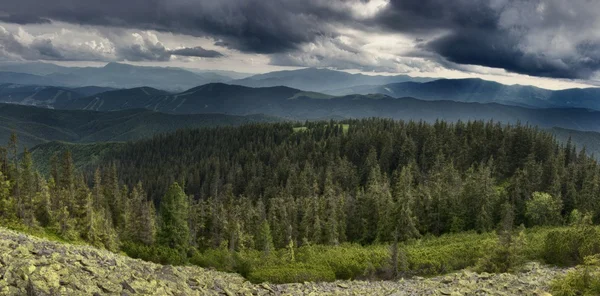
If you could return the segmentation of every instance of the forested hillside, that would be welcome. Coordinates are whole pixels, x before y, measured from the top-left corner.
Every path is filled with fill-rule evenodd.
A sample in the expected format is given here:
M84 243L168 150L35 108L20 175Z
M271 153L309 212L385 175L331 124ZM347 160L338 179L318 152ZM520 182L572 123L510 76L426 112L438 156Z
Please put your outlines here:
M217 114L197 114L178 116L154 112L142 109L126 110L115 112L100 112L76 110L56 110L26 106L6 104L0 104L0 138L7 139L13 132L19 136L19 146L28 148L51 141L58 141L88 143L106 141L126 141L147 138L159 133L171 132L184 128L194 128L224 125L238 125L253 122L269 122L280 121L276 118L262 115L236 116Z
M584 212L595 212L598 188L593 185L600 177L596 163L585 154L576 152L571 143L560 147L550 134L528 126L503 126L499 123L461 122L454 124L439 122L433 124L372 119L335 123L309 123L297 129L292 123L183 131L125 145L124 150L106 160L115 163L123 181L130 186L140 181L157 203L173 182L183 184L186 193L194 196L205 209L224 209L223 214L241 212L270 220L277 247L285 246L290 235L298 244L305 240L317 243L390 241L392 235L394 215L408 215L415 229L406 236L431 233L435 234L472 229L483 231L491 230L500 220L503 205L511 204L516 210L516 225L523 223L532 226L538 223L527 218L526 204L537 191L550 193L552 201L560 204L559 216L553 216L551 223L558 223L574 209ZM217 246L228 236L217 230L200 229L199 238L208 245ZM224 216L205 212L203 225L217 227L212 219ZM246 222L239 225L248 225L257 218L235 217ZM245 211L227 210L231 206L236 206ZM392 211L406 208L410 214ZM230 205L223 204L226 200L237 201Z
M34 229L42 228L65 239L86 241L96 246L125 251L131 256L164 263L179 264L187 262L237 271L257 281L275 278L282 270L272 269L283 263L273 258L286 258L286 273L307 273L321 280L361 277L371 263L369 274L376 277L379 269L411 263L403 269L417 274L435 274L481 263L485 270L507 270L518 260L501 252L513 254L512 227L522 224L527 227L599 222L600 213L597 209L600 193L600 171L596 161L570 144L559 145L549 133L524 125L508 126L482 121L450 123L398 122L382 118L336 122L258 124L182 131L124 145L115 153L106 153L95 171L77 171L70 152L51 156L49 179L38 174L28 150L19 160L15 137L0 152L0 219L7 225L21 224ZM372 258L346 271L320 264L294 265L297 260L308 263L317 258L308 246L338 246L348 242L365 246L395 243L392 261L376 246ZM475 231L483 235L448 237L407 246L410 259L398 257L398 242L465 231ZM548 262L570 264L582 262L582 257L542 256L557 251L550 246L529 251L528 258L550 258ZM343 249L357 256L369 251L350 244L342 249L333 249L330 256L340 256ZM486 233L502 228L501 249L492 252L493 238ZM437 252L435 265L430 267L418 253ZM478 261L489 253L502 263L501 267ZM469 248L465 243L479 246L469 251L472 256L446 261ZM555 232L528 233L539 246L543 237ZM283 282L302 280L294 275L276 280ZM593 228L585 236L585 240L599 237ZM582 252L594 254L595 246ZM271 269L251 268L267 264Z

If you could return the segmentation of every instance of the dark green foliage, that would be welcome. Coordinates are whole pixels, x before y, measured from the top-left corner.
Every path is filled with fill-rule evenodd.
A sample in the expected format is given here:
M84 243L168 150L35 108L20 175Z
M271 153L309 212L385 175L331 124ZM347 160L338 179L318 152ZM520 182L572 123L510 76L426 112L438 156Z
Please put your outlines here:
M534 192L531 199L526 202L526 215L531 226L538 225L560 225L562 222L561 212L562 208L562 202L560 198L554 197L547 193Z
M170 187L165 196L161 201L161 204L159 214L160 215L159 224L158 243L167 247L178 250L187 250L189 243L189 232L188 223L189 207L187 197L181 188L176 182Z
M583 265L579 266L575 269L570 271L564 276L557 279L552 283L551 288L553 295L559 296L588 295L590 296L595 295L600 295L600 256L597 255L591 256L585 258Z
M276 284L299 282L331 282L336 280L335 274L331 269L324 266L319 266L299 264L294 264L292 265L277 267L267 267L251 272L248 276L248 280L254 283L270 282Z
M183 253L176 249L171 248L166 246L158 245L154 245L150 246L143 244L139 244L127 242L121 246L121 250L125 252L129 256L134 258L138 258L143 260L157 263L161 264L182 265L188 262L187 254Z
M100 163L104 168L116 164L122 182L131 187L141 181L153 201L158 205L170 185L176 181L184 185L184 191L192 197L192 205L197 213L190 222L191 244L202 248L218 247L224 242L235 250L260 245L260 221L268 221L274 248L284 248L292 241L294 245L323 244L393 242L397 228L399 242L427 234L438 235L469 230L487 232L495 229L502 217L502 205L507 202L513 206L515 214L514 224L559 224L572 209L595 214L600 203L600 173L595 161L584 153L571 152L575 147L561 147L551 135L529 126L508 126L490 122L449 123L440 121L433 124L375 119L335 122L317 122L300 125L292 123L248 125L236 128L227 127L197 130L186 130L124 145L121 150L108 154ZM531 201L534 192L548 193L564 205L560 216L547 216L551 221L533 221L529 218L536 203ZM398 184L401 173L405 173L402 184Z
M591 226L582 225L567 229L551 231L546 237L543 252L543 258L547 263L565 266L571 266L583 263L585 257L600 254L600 231L596 228Z
M188 128L212 127L223 125L239 125L254 122L276 122L281 119L262 115L237 116L218 114L205 114L173 115L138 109L109 112L103 112L47 109L28 106L5 104L0 104L0 139L8 139L11 133L16 133L19 137L18 153L24 148L31 148L38 145L53 141L85 143L127 141L147 138L157 134L175 131L179 129ZM48 143L42 150L56 149L65 151L69 149L60 146L72 146L72 144L56 143ZM99 148L91 147L73 148L74 151L88 150L90 153L101 150L109 144L101 144ZM81 162L93 162L94 158L90 154L90 158L82 159ZM49 159L43 159L45 163Z

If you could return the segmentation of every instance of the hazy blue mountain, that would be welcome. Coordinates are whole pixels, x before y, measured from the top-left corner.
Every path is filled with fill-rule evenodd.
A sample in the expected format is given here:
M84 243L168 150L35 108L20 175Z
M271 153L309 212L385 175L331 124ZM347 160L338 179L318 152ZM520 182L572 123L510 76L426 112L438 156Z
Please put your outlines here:
M0 62L0 71L7 72L11 72L31 74L36 75L43 76L54 73L69 73L76 69L80 69L80 67L65 67L50 63L36 62Z
M46 76L55 81L61 81L67 85L76 86L84 86L91 85L118 88L149 87L170 90L184 90L195 86L212 82L228 81L230 78L223 76L205 75L192 72L177 68L144 67L118 63L109 63L103 67L95 67L77 68L67 73L53 73Z
M0 104L0 141L6 141L12 132L18 133L21 147L30 147L51 141L58 141L84 143L112 141L126 141L150 137L155 134L168 132L183 128L194 128L210 126L233 125L238 125L251 122L267 122L278 121L279 119L272 117L260 115L242 116L233 116L218 114L172 115L154 112L142 109L136 109L112 112L100 112L77 110L57 110L10 104Z
M213 82L225 82L230 81L234 78L210 72L196 73L179 68L167 67L146 67L117 63L109 63L103 67L63 67L51 64L39 63L6 63L0 65L0 83L64 86L71 87L95 86L115 88L151 87L168 90L179 91L191 88L196 86Z
M91 110L98 111L111 111L140 108L151 109L147 106L155 97L168 96L168 92L148 87L140 87L138 88L113 90L92 95L85 98L80 98L77 100L70 101L66 104L58 105L54 106L58 109Z
M598 159L600 155L600 133L596 132L588 131L582 131L560 128L556 127L548 130L560 141L566 143L570 138L572 143L579 149L584 147L588 153L594 155Z
M48 77L30 74L25 73L9 72L0 72L0 83L4 84L6 83L28 85L46 85L63 86L65 85L61 82L56 81Z
M496 103L472 103L449 101L430 101L411 98L396 98L382 94L364 95L352 95L337 97L285 87L252 88L243 86L215 83L201 86L176 94L164 94L159 91L125 90L118 90L72 101L66 108L105 111L117 110L129 108L143 108L160 112L177 114L214 113L238 115L263 114L296 120L302 120L378 117L433 121L440 119L451 121L472 119L493 120L509 123L521 122L539 126L543 128L559 127L579 130L600 131L600 112L587 109L569 108L552 108L538 109L525 107L504 105Z
M61 108L70 102L85 97L91 96L114 89L111 88L91 86L87 87L72 88L52 86L28 85L14 84L7 83L3 84L0 84L0 103L6 103L37 106L49 108Z
M101 93L116 90L115 88L106 87L92 86L82 86L84 87L80 87L72 88L72 90L81 94L84 96L92 96Z
M185 69L192 72L196 73L207 74L214 74L224 76L230 78L231 80L242 79L255 75L256 74L238 72L234 71L220 70L203 70L188 68L183 68Z
M323 92L327 90L345 88L362 85L379 85L397 82L414 81L428 81L432 79L424 78L416 78L405 75L391 76L374 76L359 74L352 74L344 72L325 69L309 68L304 69L284 71L279 71L256 75L243 79L232 81L228 83L252 87L261 87L284 86L295 88L307 91L316 91Z
M414 97L425 100L448 100L464 102L497 103L520 106L529 106L539 108L562 108L566 107L573 108L587 108L600 110L600 88L572 89L554 91L530 86L516 85L506 85L495 82L478 79L441 79L424 83L408 82L398 83L376 86L360 86L330 91L332 95L367 94L378 93L396 97Z
M69 101L81 98L85 96L82 92L75 90L62 87L44 86L9 84L0 84L0 102L25 105L30 105L51 108L67 104ZM91 89L87 92L87 93L91 92Z
M73 101L68 105L60 108L102 111L109 111L136 108L143 108L160 112L180 114L209 113L238 114L253 114L269 112L270 106L281 103L298 95L311 95L330 98L326 95L309 93L299 90L286 87L252 88L242 86L213 83L190 89L181 93L169 94L155 89L143 88L119 90L103 93Z
M588 108L598 110L600 110L600 88L576 88L574 89L568 89L564 90L554 91L547 100L549 102L555 106L567 107L584 108Z

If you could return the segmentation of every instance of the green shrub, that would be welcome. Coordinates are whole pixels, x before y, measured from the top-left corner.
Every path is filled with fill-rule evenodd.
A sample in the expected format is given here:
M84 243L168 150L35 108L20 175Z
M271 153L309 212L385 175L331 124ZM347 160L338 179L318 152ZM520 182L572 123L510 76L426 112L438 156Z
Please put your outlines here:
M551 284L551 288L553 295L560 296L589 295L600 295L600 258L599 254L594 256L590 256L585 258L583 266L578 266L575 270L571 271L566 275L556 280Z
M475 265L479 259L488 254L495 244L495 235L488 234L464 233L462 234L453 234L421 241L411 244L406 247L409 267L409 273L426 276L431 275L437 275L461 269Z
M180 265L186 264L188 260L186 254L178 251L174 249L162 246L150 246L128 242L124 243L121 249L130 257L144 260L161 264Z
M194 257L190 258L190 263L196 265L206 268L214 268L218 270L225 271L231 271L232 263L233 258L228 250L220 249L208 249L201 253L195 255Z
M383 246L371 246L367 247L356 244L344 244L339 246L304 246L299 249L297 253L297 260L308 265L324 265L329 267L334 273L337 279L341 279L345 280L368 277L372 273L383 268L389 261L389 251Z
M335 281L336 277L332 269L326 266L298 264L290 264L281 266L263 267L253 271L249 274L248 279L250 282L255 283L269 282L275 284L292 283L309 281L314 282L330 282Z
M525 258L523 255L523 250L526 243L526 238L523 230L517 233L509 231L498 233L498 241L494 248L487 253L484 257L480 258L475 268L478 272L501 273L513 271L515 267L519 266L525 262Z
M573 266L582 263L584 258L591 255L600 254L600 233L597 228L589 226L579 226L566 229L556 230L550 232L546 235L543 252L543 257L546 263L555 264L563 266Z
M255 266L261 265L261 261L260 252L255 250L249 250L242 252L233 252L233 253L226 249L221 248L219 249L209 249L201 253L196 253L190 259L190 263L196 265L206 268L214 268L220 271L237 273L245 277L247 277Z

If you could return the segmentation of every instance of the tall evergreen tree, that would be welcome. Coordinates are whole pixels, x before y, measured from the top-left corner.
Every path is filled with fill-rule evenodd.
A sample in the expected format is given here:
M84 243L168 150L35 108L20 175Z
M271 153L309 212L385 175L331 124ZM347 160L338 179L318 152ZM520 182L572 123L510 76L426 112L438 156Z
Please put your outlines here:
M160 226L158 236L158 242L163 245L176 249L182 250L186 250L189 245L188 211L187 197L178 183L173 183L161 201L159 212L160 212Z

